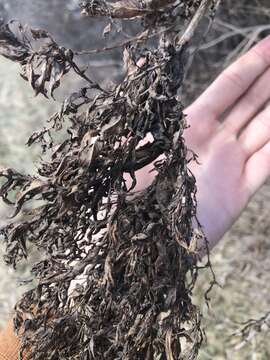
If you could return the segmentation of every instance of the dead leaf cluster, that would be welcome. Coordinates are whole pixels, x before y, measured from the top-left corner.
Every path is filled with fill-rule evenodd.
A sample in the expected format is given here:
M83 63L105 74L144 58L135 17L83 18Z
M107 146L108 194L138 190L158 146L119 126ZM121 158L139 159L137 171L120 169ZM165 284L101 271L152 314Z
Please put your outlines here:
M110 90L104 90L89 79L84 71L77 66L71 52L59 46L46 31L30 29L31 40L20 25L18 37L7 24L0 30L0 53L21 64L23 77L29 81L36 93L52 96L62 77L71 69L86 81L86 86L70 95L63 103L60 110L49 121L49 126L31 136L27 144L39 143L47 157L40 161L37 176L23 175L10 168L0 170L0 178L4 181L0 188L0 195L6 203L14 207L13 220L0 230L7 245L6 261L14 266L23 258L27 258L29 241L44 254L43 260L33 266L32 274L38 285L24 295L16 307L15 327L22 335L21 355L31 347L31 359L60 359L196 359L202 339L199 310L192 304L192 293L197 277L197 240L204 237L196 217L196 180L188 168L188 162L197 158L187 150L183 137L186 124L178 94L183 79L185 46L178 46L169 33L162 33L158 49L132 45L125 48L125 63L127 74L123 81ZM153 183L144 191L134 192L137 181L136 171L151 163L158 174ZM64 120L69 122L65 139L60 143L54 142L53 133L62 130ZM34 52L30 41L46 41ZM152 139L140 146L141 141L150 135ZM127 174L133 180L130 185L126 180Z

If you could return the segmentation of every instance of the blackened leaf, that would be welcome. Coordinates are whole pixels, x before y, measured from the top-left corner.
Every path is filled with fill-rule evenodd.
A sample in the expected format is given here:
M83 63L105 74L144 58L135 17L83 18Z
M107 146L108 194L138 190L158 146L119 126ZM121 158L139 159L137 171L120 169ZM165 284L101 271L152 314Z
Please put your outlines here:
M30 54L30 50L28 44L25 43L17 38L10 29L10 24L5 24L7 25L2 25L0 28L0 55L1 55L13 61L17 61L22 62L26 60L29 56Z
M18 215L23 205L28 201L32 199L37 195L41 193L42 193L42 189L47 185L41 181L37 179L34 179L30 184L26 186L26 188L22 193L18 193L18 196L15 205L16 209L14 213L11 217L12 218L13 218Z
M108 24L107 25L104 29L103 32L103 37L104 37L108 36L112 29L112 23L111 22Z
M48 32L42 29L30 29L30 30L32 34L34 39L36 40L38 39L51 38Z

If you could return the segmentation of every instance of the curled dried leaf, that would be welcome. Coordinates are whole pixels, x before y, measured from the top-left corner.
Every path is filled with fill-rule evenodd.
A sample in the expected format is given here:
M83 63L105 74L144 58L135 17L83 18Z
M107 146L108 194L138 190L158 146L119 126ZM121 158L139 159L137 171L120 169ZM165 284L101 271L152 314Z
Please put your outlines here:
M126 76L121 83L106 91L90 80L74 61L73 52L59 46L45 30L32 30L29 35L24 28L20 27L21 37L15 35L8 26L0 29L0 53L21 63L24 76L37 94L52 95L63 77L71 69L88 83L86 87L72 93L63 103L60 110L49 119L49 127L33 134L27 145L39 141L46 158L41 159L36 176L23 175L10 168L0 168L0 177L4 182L0 189L0 197L14 207L16 217L0 230L7 245L6 261L14 266L23 258L27 257L29 242L42 251L43 259L33 266L32 273L37 285L24 295L16 307L15 328L22 333L21 355L31 348L29 360L43 360L45 353L48 360L157 359L196 359L202 340L199 311L192 303L192 293L197 277L197 238L203 238L196 216L196 180L188 169L189 158L183 135L186 125L177 91L182 86L184 67L183 57L185 49L175 41L175 33L168 30L174 28L178 10L181 18L184 4L192 12L198 1L177 2L173 11L170 7L171 2L160 1L139 2L135 0L112 3L97 0L81 2L82 9L90 15L105 15L126 18L144 16L143 42L156 25L166 29L160 36L159 48L130 46L125 49ZM153 183L143 191L132 193L137 180L137 170L151 163L157 174ZM54 133L63 130L64 121L68 123L64 132L64 139L58 144L54 138ZM42 44L35 52L30 44L33 40ZM134 181L130 187L126 182L127 172Z

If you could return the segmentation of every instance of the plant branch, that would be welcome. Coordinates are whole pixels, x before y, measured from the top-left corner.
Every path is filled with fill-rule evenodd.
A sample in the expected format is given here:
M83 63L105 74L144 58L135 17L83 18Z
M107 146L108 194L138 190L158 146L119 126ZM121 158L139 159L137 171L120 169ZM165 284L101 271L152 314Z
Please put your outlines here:
M181 37L178 42L178 45L182 47L184 45L190 42L199 24L213 2L213 0L202 0L202 1L198 9L193 17L184 33Z
M91 17L102 16L121 19L129 19L146 15L155 12L168 6L175 2L175 0L156 0L146 1L142 2L137 0L124 0L113 3L102 0L87 0L80 3L81 11L82 15Z

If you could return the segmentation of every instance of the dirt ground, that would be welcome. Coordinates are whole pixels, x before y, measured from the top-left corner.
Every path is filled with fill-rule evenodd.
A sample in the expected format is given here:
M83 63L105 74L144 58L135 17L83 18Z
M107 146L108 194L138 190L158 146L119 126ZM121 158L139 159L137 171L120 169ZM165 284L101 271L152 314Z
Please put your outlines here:
M244 326L240 324L252 318L257 320L269 311L270 303L270 226L269 220L270 200L270 181L268 181L255 196L233 227L226 235L212 254L212 262L217 279L221 287L214 287L211 294L211 304L209 310L205 305L203 311L205 317L204 321L208 341L204 346L200 356L200 360L213 359L221 360L226 359L254 359L265 360L270 358L269 334L270 320L269 315L261 329L251 329L248 343L242 340L241 336L232 335ZM201 294L210 276L205 274L199 282Z

